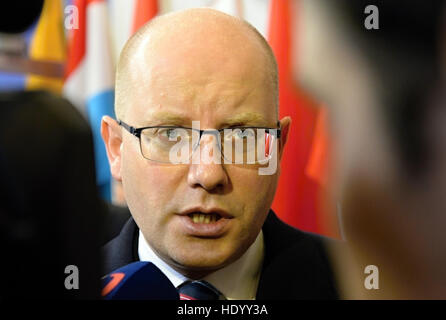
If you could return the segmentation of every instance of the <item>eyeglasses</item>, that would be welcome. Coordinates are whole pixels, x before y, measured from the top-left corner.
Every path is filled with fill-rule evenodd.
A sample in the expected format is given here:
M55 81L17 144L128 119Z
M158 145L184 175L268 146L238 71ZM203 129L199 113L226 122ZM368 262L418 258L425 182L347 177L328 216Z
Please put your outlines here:
M280 137L281 130L279 121L278 128L256 127L235 127L219 129L220 130L212 129L202 130L195 128L189 128L177 126L153 126L137 128L131 126L118 119L118 124L123 127L131 134L137 137L140 142L140 148L142 156L147 159L155 162L176 164L181 163L190 163L191 158L193 163L197 163L196 158L192 159L192 157L200 143L202 137L206 134L213 136L215 141L211 147L218 147L211 153L212 159L208 159L218 164L222 158L225 164L266 164L274 156L276 156L277 142Z

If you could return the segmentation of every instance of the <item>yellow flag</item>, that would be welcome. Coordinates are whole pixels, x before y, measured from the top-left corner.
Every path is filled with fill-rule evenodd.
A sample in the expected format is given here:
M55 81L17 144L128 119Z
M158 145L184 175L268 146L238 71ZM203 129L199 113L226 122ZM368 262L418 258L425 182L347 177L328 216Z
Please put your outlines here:
M65 35L63 27L63 14L61 0L45 0L41 16L39 20L32 40L30 46L29 58L38 61L47 62L64 63L66 59ZM49 77L45 76L29 75L27 79L27 83L26 87L29 89L47 89L57 93L61 93L63 82L63 77Z

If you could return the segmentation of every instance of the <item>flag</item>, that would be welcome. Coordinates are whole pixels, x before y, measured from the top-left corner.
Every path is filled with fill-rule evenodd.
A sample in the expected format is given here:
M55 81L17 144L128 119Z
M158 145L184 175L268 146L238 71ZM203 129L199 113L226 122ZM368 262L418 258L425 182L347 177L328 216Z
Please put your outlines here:
M132 34L141 27L147 22L158 14L158 0L135 0L134 18L132 25Z
M327 230L321 227L325 215L321 212L324 208L320 205L321 187L319 181L308 175L306 170L312 149L318 114L320 105L301 90L294 83L292 75L291 53L293 32L297 32L291 23L294 18L290 0L270 0L270 13L268 33L268 41L273 50L277 60L279 75L279 102L280 118L287 116L293 118L281 164L281 173L275 198L272 207L281 219L293 226L308 231L327 235ZM325 146L321 145L317 155L323 155Z
M338 205L332 202L329 193L331 174L330 166L332 158L331 152L332 150L332 140L328 128L328 109L323 105L318 111L309 159L305 171L306 175L318 184L317 207L317 232L333 238L341 238L340 228L338 220Z
M221 11L225 13L236 17L243 18L244 16L244 9L243 5L242 0L214 0L209 3L208 6L214 9Z
M108 160L100 132L101 119L105 114L114 117L114 66L112 55L110 39L107 3L103 0L75 0L74 5L78 8L79 20L78 29L73 29L70 39L64 89L64 95L77 106L90 122L93 134L95 153L95 162L97 181L102 197L108 200L112 199L110 187L111 178Z
M63 21L63 12L61 0L45 0L41 15L38 22L34 35L31 41L29 53L29 58L34 60L63 63L65 62L66 56L65 35ZM61 93L64 79L55 77L49 77L34 75L29 75L26 81L26 87L29 89L47 89L56 93Z
M315 129L310 155L307 166L305 171L307 175L315 181L319 183L319 185L324 186L327 184L328 166L327 162L329 158L329 135L327 131L327 123L328 119L327 110L324 106L319 111L317 117Z

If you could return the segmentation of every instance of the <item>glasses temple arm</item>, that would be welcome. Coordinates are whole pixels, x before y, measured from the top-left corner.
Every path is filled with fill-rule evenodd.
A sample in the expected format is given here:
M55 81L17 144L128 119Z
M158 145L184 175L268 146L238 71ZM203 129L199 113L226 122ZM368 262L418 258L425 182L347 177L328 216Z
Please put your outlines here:
M138 138L140 135L140 131L135 128L131 126L130 126L121 120L119 120L117 121L120 126L124 127L127 131L133 135L137 136Z

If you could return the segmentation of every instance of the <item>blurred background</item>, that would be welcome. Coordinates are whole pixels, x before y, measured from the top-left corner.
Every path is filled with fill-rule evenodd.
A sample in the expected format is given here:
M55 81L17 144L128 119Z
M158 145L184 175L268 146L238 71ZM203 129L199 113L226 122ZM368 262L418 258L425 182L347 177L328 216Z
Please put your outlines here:
M446 93L446 26L444 1L351 0L111 0L45 0L41 17L19 37L12 38L0 33L0 90L7 92L44 89L69 100L89 123L94 150L96 187L103 201L125 208L125 200L119 184L112 180L100 132L100 120L103 115L113 115L115 65L125 42L141 26L157 15L193 7L211 7L247 20L265 36L275 53L279 70L280 117L291 116L293 122L281 166L281 174L273 208L282 220L300 229L347 241L351 250L346 253L333 248L333 260L344 298L446 298L446 197ZM365 290L364 285L364 268L370 265L379 267L381 277L379 290ZM67 188L75 199L78 191ZM34 115L22 113L25 120ZM375 9L367 11L368 5L373 5ZM366 19L374 28L367 28ZM81 129L83 139L88 135Z
M331 144L327 129L327 113L323 105L303 92L292 78L292 41L300 30L295 22L299 20L299 10L292 9L292 1L284 0L104 0L45 0L41 17L24 34L26 45L22 55L0 60L0 90L18 90L47 89L66 98L76 106L90 123L94 141L97 186L102 198L117 205L125 206L125 200L119 184L111 178L109 167L100 133L100 120L103 115L113 115L114 91L114 71L120 52L128 38L142 25L157 15L193 7L211 7L247 20L263 34L273 48L278 61L280 77L280 117L290 115L294 121L282 166L282 173L273 208L284 221L301 229L337 238L341 238L338 220L338 207L336 202L322 201L327 186L327 168Z

